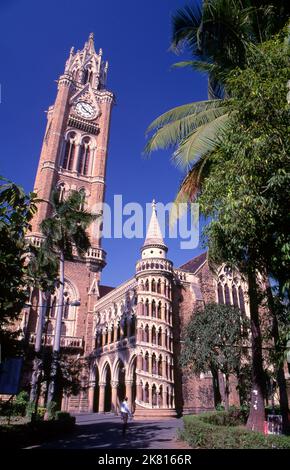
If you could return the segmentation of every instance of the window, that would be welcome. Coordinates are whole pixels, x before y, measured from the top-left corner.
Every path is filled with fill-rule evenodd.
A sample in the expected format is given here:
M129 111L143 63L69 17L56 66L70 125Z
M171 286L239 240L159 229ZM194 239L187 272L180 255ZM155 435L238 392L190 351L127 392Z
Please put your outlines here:
M91 153L90 146L90 142L91 142L89 137L85 137L82 142L80 148L80 153L78 167L78 173L83 174L81 175L87 176L88 174L90 159L90 151Z
M75 155L76 145L76 141L75 143L76 137L76 133L74 132L70 132L67 137L66 142L65 149L62 166L64 169L71 170L73 169Z

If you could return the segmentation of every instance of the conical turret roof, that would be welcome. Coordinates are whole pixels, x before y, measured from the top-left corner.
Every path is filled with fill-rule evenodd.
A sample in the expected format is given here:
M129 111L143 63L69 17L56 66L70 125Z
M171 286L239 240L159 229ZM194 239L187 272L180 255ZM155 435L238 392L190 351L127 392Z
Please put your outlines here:
M155 200L153 200L152 205L152 213L150 221L147 229L146 238L143 247L149 246L152 245L159 245L165 247L166 247L163 238L160 226L158 221Z

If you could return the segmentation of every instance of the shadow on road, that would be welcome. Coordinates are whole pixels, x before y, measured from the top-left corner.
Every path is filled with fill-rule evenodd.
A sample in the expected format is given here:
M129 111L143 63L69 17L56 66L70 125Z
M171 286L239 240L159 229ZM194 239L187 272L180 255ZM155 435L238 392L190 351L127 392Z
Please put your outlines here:
M172 445L176 437L176 433L179 426L178 420L173 420L155 423L143 421L135 422L129 422L127 431L125 436L122 436L122 421L114 419L110 420L107 419L103 421L99 420L96 422L88 424L78 424L73 434L58 440L41 445L40 448L85 449L123 449L169 448L174 448Z

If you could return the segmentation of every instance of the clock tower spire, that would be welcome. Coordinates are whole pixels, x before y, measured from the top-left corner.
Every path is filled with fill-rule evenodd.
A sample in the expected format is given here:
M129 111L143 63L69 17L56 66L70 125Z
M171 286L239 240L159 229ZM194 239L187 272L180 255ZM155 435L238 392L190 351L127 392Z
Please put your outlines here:
M106 165L111 112L114 99L113 93L106 88L108 63L103 60L102 51L96 52L94 44L94 36L92 32L82 50L71 49L65 65L64 72L57 80L57 93L55 103L47 110L47 123L35 181L34 190L41 201L38 207L37 213L33 219L31 231L28 236L37 246L41 242L42 236L40 229L40 223L50 215L50 197L52 189L59 188L60 198L64 198L72 190L84 191L85 197L85 208L89 211L95 213L101 213L105 192ZM98 286L100 278L100 273L106 263L106 252L101 248L100 222L98 218L89 230L91 246L84 259L76 258L72 261L67 261L65 265L65 273L66 281L80 301L81 305L76 309L75 318L74 335L85 338L90 328L88 314L93 311L93 307L98 295Z

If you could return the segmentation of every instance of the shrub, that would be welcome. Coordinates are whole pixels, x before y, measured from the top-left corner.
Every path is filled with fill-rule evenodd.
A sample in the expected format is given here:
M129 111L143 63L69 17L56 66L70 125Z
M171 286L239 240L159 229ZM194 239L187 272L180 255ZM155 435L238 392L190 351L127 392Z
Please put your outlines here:
M200 415L184 417L184 429L181 434L181 438L187 441L193 448L216 449L252 449L285 448L290 449L290 438L285 436L266 436L260 433L247 430L245 427L230 425L226 426L222 425L213 424L212 421L216 423L225 419L213 417L217 413L206 413Z
M26 410L27 405L29 400L29 396L27 392L23 391L22 391L14 399L0 402L0 414L3 416L25 416Z
M73 418L70 414L69 412L59 411L57 411L56 414L56 420L64 421L68 421L72 419Z

